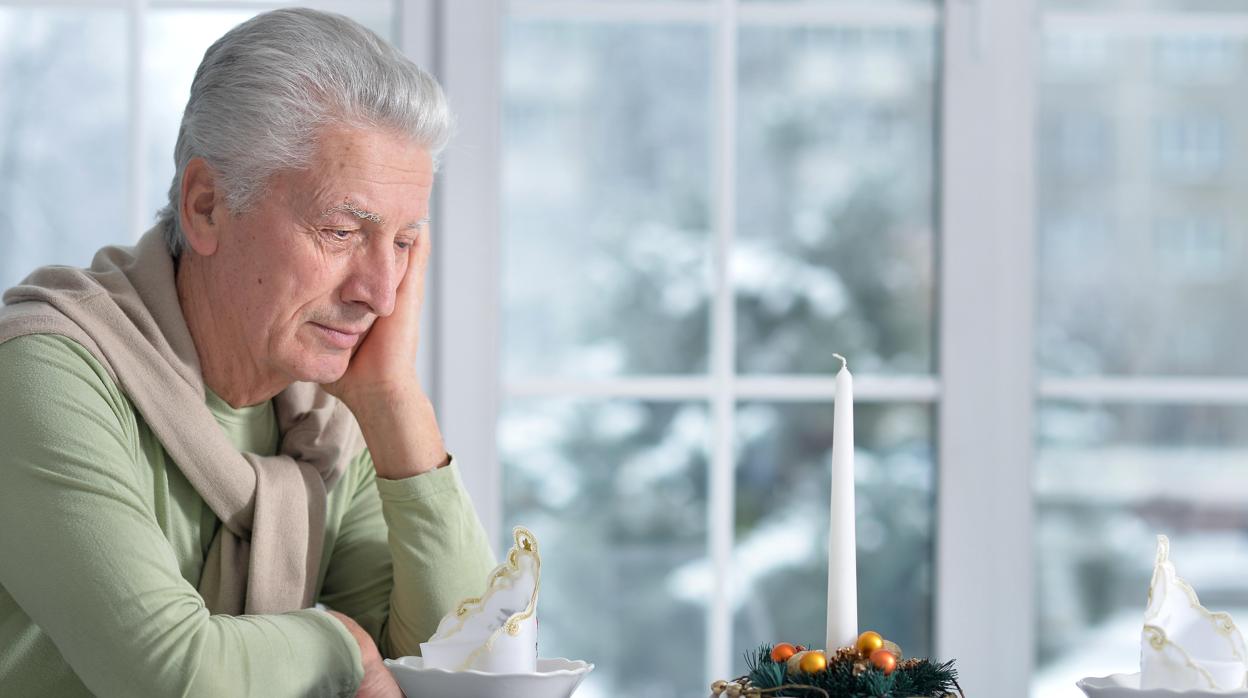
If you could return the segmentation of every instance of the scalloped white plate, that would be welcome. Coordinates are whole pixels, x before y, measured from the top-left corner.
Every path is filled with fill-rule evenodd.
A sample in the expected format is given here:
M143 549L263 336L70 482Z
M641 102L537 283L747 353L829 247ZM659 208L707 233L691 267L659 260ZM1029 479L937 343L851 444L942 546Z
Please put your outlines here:
M1140 673L1132 674L1115 674L1104 677L1089 677L1079 680L1076 684L1090 698L1248 698L1248 691L1240 689L1222 692L1196 690L1192 691L1178 691L1166 689L1152 689L1146 690L1140 688Z
M505 696L509 698L569 698L595 665L583 661L561 658L537 659L537 674L495 674L476 671L455 672L442 669L425 668L421 657L408 656L395 660L385 659L386 665L408 698L492 698Z

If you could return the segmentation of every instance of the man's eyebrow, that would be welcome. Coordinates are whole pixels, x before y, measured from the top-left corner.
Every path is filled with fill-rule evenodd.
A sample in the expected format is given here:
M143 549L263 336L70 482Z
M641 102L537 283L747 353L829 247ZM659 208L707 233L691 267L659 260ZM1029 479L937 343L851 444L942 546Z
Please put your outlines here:
M380 224L384 221L380 214L362 208L352 200L346 199L341 203L326 209L322 214L321 218L326 218L336 212L347 212L361 219ZM426 216L419 220L407 224L404 228L408 230L420 230L429 224L430 218Z
M321 217L326 218L332 214L341 211L349 213L361 219L380 224L383 220L380 214L363 209L350 199L346 199L341 203L331 207L325 210Z

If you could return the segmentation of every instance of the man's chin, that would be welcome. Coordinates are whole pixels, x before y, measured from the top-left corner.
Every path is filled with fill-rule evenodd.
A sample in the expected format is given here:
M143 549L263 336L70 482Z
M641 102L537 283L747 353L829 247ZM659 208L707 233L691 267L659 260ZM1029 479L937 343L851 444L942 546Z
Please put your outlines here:
M346 372L349 366L348 356L319 356L310 361L302 362L292 374L296 381L324 384L332 383L340 379Z

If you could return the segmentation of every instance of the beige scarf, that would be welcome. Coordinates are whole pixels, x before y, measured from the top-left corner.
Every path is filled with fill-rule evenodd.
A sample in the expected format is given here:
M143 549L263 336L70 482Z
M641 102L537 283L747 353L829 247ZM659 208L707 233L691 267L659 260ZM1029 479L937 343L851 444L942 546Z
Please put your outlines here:
M135 247L106 246L97 253L90 269L54 266L40 268L4 294L0 315L0 342L35 333L62 335L80 343L98 359L139 412L196 491L223 523L210 547L198 588L211 612L231 615L277 613L309 607L314 603L323 543L326 495L365 445L354 417L343 404L312 383L294 383L274 399L281 440L279 455L267 457L236 451L208 409L198 356L178 301L173 262L157 227L145 233Z

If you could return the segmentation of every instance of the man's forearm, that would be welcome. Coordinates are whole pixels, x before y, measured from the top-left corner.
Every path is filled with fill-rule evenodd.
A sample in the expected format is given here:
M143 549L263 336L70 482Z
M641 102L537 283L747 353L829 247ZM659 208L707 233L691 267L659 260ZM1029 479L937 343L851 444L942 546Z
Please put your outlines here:
M423 473L446 464L449 460L437 422L432 404L418 384L363 401L352 407L365 439L379 477L396 480Z

